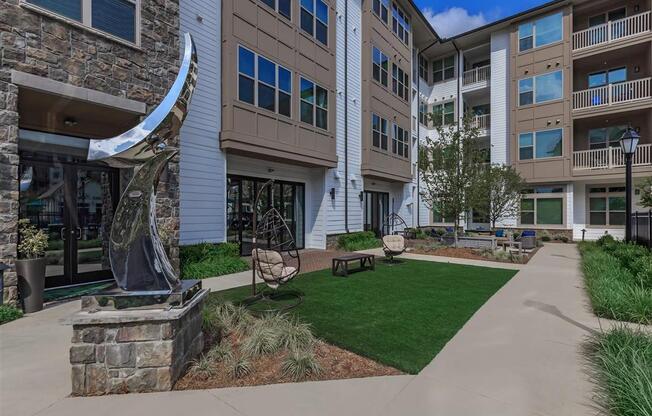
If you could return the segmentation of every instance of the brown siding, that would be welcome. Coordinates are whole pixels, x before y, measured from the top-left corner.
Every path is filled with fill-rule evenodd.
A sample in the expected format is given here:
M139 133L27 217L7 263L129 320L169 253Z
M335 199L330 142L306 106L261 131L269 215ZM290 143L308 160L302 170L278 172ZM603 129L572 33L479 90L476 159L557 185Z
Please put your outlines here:
M522 53L518 52L518 23L513 25L510 36L511 62L511 130L511 162L526 180L535 182L552 181L562 181L571 177L572 143L571 101L572 97L571 44L570 45L572 13L568 6L545 14L552 14L563 10L563 38L561 42L533 49ZM520 79L555 71L561 69L563 72L563 100L518 107L518 83ZM519 161L518 137L521 132L563 128L563 148L561 157L536 160Z
M412 91L411 46L406 46L393 32L391 28L391 8L389 12L389 25L385 25L372 11L372 1L363 3L362 24L363 28L362 75L363 100L362 107L362 175L391 181L406 182L411 181L411 170L410 159L392 153L392 122L411 133L411 103L403 100L392 93L392 78L391 63L395 63L410 76L409 95L411 101ZM379 48L390 60L387 88L374 80L372 76L372 46ZM388 128L389 134L387 151L372 146L372 137L371 122L372 112L388 120L389 124ZM409 8L401 5L404 11L409 12ZM410 34L410 45L412 42L412 34ZM411 136L409 142L411 147Z
M223 2L222 19L223 42L222 47L222 117L221 147L228 152L241 153L260 158L268 158L305 165L334 167L337 162L335 136L335 89L336 81L335 58L335 18L334 2L329 0L329 37L327 48L299 28L300 5L298 1L293 2L292 22L260 2L249 0L228 0ZM290 118L240 101L237 97L237 50L239 44L292 71L292 109ZM328 90L328 131L323 130L300 121L299 105L299 85L301 75Z

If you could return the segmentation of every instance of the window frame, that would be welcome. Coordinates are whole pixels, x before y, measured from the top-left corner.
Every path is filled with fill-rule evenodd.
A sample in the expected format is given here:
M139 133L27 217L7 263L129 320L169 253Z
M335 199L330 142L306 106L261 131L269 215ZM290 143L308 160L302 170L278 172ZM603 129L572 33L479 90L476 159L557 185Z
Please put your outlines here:
M455 124L456 116L456 109L455 100L450 100L438 103L433 103L431 107L431 114L433 114L432 123L433 127L444 127L449 126ZM440 116L441 114L441 123L435 121L434 115L436 106L441 108ZM446 105L450 105L448 104L452 104L452 112L448 112L444 111L446 109ZM446 115L452 115L452 121L449 123L446 122Z
M628 81L628 70L627 66L619 66L603 70L597 71L587 74L587 89L599 88L607 86L611 84L616 84L623 83ZM611 82L609 77L612 72L620 70L625 69L625 80L623 81ZM604 84L592 87L590 85L590 77L599 74L605 74L605 82Z
M299 27L301 31L308 34L319 43L323 46L329 48L329 40L330 10L330 5L322 0L305 0L312 2L312 7L313 11L311 12L304 7L303 0L299 0ZM327 9L327 22L325 22L317 16L317 7L318 3L322 3ZM308 32L303 26L303 11L310 15L311 15L312 21L311 32ZM326 41L325 43L317 37L317 24L320 23L326 27Z
M383 117L377 114L372 112L371 121L372 139L371 146L383 151L387 151L389 147L389 121ZM374 133L378 133L378 145L374 144L374 140L373 139ZM379 130L376 130L374 126L374 118L378 119Z
M299 120L303 123L314 127L324 131L329 131L329 110L328 106L330 100L329 96L330 94L328 89L320 85L304 75L299 75ZM312 84L312 91L313 103L303 99L301 95L302 88L301 85L304 80ZM304 102L308 104L312 107L312 123L303 120L302 117L301 104ZM326 108L318 104L317 95L317 91L318 87L326 92ZM322 127L317 125L317 109L324 111L326 114L325 118L326 126Z
M409 132L405 129L400 126L396 123L392 123L392 148L391 152L395 155L404 158L409 159ZM398 133L402 132L402 134Z
M36 12L64 22L81 29L89 31L123 44L129 46L139 48L141 47L141 42L142 20L141 16L142 0L123 0L134 5L134 40L132 41L95 27L92 24L92 0L80 0L81 12L81 20L77 20L59 13L42 6L32 3L28 0L20 0L19 5Z
M560 69L528 77L525 77L518 80L518 107L526 107L546 103L552 103L550 102L560 101L564 99L564 71ZM561 86L562 96L558 98L555 98L547 100L537 101L537 78L544 76L550 75L560 73L561 75ZM521 92L521 81L532 80L532 90ZM532 103L526 104L521 104L521 95L524 93L532 93Z
M553 129L547 129L534 131L530 131L520 132L518 135L518 147L519 161L545 160L549 160L563 157L564 153L564 128L555 128ZM561 131L561 144L562 142L561 150L562 148L561 155L556 156L544 157L537 157L537 135L540 133L550 132L552 131ZM532 149L532 158L528 159L521 159L521 136L525 135L532 135L532 146L525 146L522 148L531 147Z
M399 65L392 61L392 93L406 102L409 102L410 98L409 89L409 76L408 72L404 71Z
M261 4L262 3L273 10L280 15L290 21L292 21L292 0L287 0L289 3L289 15L287 15L279 9L279 4L281 0L271 0L274 4L274 6L272 6L265 1L267 0L260 0Z
M408 46L410 45L411 37L412 37L411 30L410 17L396 2L392 2L392 10L391 17L392 27L392 31L397 38L403 43ZM403 32L405 37L401 37L399 33L399 25ZM396 15L401 18L402 18L407 28L400 22Z
M455 56L456 55L452 54L439 59L433 60L431 64L432 68L432 83L436 84L448 81L456 78L456 61ZM434 73L441 72L441 80L437 80ZM446 76L446 71L452 68L452 75L449 77ZM452 58L452 65L446 66L446 61L450 58ZM440 69L437 69L439 63L441 64Z
M619 128L620 130L624 130L628 127L625 123L620 125L611 125L607 127L602 127L590 129L587 132L587 140L588 150L605 149L616 147L620 147L620 138L614 140L610 140L609 135L609 130ZM591 143L591 133L596 131L604 131L604 140L599 142ZM595 144L604 144L604 147L591 147Z
M294 83L294 72L287 68L241 44L238 44L236 58L236 100L241 103L254 106L258 109L273 113L283 117L292 118L292 107ZM259 82L268 87L274 87L275 111L259 106L259 101L258 86ZM259 78L259 57L272 63L275 67L274 76L275 74L275 87ZM254 58L254 74L253 79L250 75L240 71L240 48L252 53ZM240 84L239 79L241 75L253 81L253 96L254 102L252 103L240 99ZM290 89L289 93L280 87L280 68L290 73ZM290 101L290 115L283 114L279 111L280 107L280 94L289 95Z
M427 83L428 81L428 77L429 63L427 59L422 55L418 53L418 76L422 79Z
M391 6L389 0L372 0L372 11L384 24L389 25L390 21L389 17L389 13ZM385 13L385 18L383 19L382 13L384 9ZM378 10L376 10L376 5L378 5Z
M618 209L611 209L611 205L610 203L612 198L620 198L625 199L626 195L624 190L611 190L617 187L606 185L587 185L586 190L586 225L591 228L611 228L624 229L626 224L611 224L611 213L619 213L624 216L627 211L623 208L622 210ZM605 204L605 210L591 210L591 199L603 199ZM591 213L604 213L605 217L605 224L593 224L591 221ZM591 192L591 188L599 189L604 187L604 192ZM627 220L625 216L623 220Z
M545 188L544 186L528 190L528 193L522 192L517 223L519 227L540 228L562 228L566 226L567 220L567 190L562 184L560 192L553 191L549 192L538 192L539 189ZM538 201L545 199L557 199L561 200L561 218L562 222L558 224L538 223L538 214L539 208ZM533 224L522 222L522 216L523 212L533 212ZM522 204L523 200L533 200L533 209L524 211L522 209Z
M421 100L420 98L418 106L418 120L420 124L427 127L429 125L428 120L428 114L429 114L427 101Z
M517 36L518 50L519 54L522 53L526 53L536 49L552 45L563 42L564 38L564 15L563 11L555 11L555 12L541 16L535 19L519 24L517 31ZM561 17L561 35L560 39L541 45L537 45L537 22L549 17L555 16L558 15ZM521 40L532 36L532 47L525 49L521 49ZM531 35L527 36L521 36L521 27L525 26L530 24L532 27Z
M372 44L372 79L379 83L381 85L387 88L389 87L390 67L390 60L388 56L379 48ZM374 72L375 67L378 67L379 79L376 79ZM376 55L377 51L380 55L380 63L375 63ZM383 56L387 64L387 68L383 69ZM385 83L383 83L383 74L385 77Z

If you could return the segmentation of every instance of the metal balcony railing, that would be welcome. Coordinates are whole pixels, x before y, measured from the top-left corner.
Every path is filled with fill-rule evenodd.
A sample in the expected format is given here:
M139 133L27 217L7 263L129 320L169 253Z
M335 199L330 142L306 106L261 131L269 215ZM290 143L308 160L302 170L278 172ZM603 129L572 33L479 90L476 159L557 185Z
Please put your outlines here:
M488 81L490 78L490 74L491 70L490 65L485 65L487 66L478 67L463 73L463 86L465 86Z
M573 93L573 110L580 110L589 108L607 106L635 101L652 97L650 88L651 84L651 77L602 86L585 90L577 91Z
M573 152L573 169L577 170L608 169L619 168L625 166L625 157L620 147L611 147L607 148L577 151ZM632 166L652 166L652 144L643 144L638 146L632 160Z
M617 41L623 39L651 31L650 16L650 11L630 16L622 19L610 21L606 23L573 33L573 50L575 51Z

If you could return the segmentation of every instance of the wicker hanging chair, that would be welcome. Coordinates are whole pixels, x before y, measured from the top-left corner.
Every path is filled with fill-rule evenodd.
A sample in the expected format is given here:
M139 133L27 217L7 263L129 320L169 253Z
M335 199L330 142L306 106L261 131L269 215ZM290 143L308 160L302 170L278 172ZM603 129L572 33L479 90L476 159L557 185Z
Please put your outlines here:
M394 257L404 253L406 251L405 234L405 230L407 229L407 225L401 216L395 213L391 213L386 218L384 224L384 230L385 234L382 239L383 243L383 250L387 260L391 264L395 264L399 262L394 259Z
M299 305L302 301L302 293L295 290L279 290L280 287L288 283L299 274L301 267L301 261L292 230L288 226L282 215L277 209L272 207L259 219L254 216L252 263L253 274L252 279L252 296L245 301L245 305L253 307L254 304L265 304L261 307L256 307L256 312L275 312L288 310ZM256 286L256 277L264 282L268 289L257 293ZM258 206L258 200L264 189L268 186L273 190L271 179L259 190L254 207Z

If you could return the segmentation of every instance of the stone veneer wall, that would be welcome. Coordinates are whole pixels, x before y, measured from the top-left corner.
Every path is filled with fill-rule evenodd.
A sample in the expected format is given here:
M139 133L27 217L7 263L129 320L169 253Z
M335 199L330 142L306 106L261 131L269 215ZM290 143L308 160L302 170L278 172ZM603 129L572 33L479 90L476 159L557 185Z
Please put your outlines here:
M202 313L204 301L209 292L205 290L198 293L186 308L156 311L146 310L139 311L135 310L110 312L81 313L73 317L73 333L70 351L72 394L82 396L136 392L167 391L171 389L189 362L203 350Z
M141 46L137 49L112 40L93 31L75 27L57 19L34 12L20 5L18 0L2 0L0 11L0 116L0 262L12 265L16 257L18 208L18 134L19 118L17 105L19 92L17 86L11 83L11 71L16 70L129 99L145 102L150 110L160 101L175 78L179 62L179 0L141 0ZM159 218L171 243L170 253L172 264L178 267L179 207L178 156L170 165L159 186L158 205ZM5 273L3 299L10 303L16 303L18 295L15 272Z

